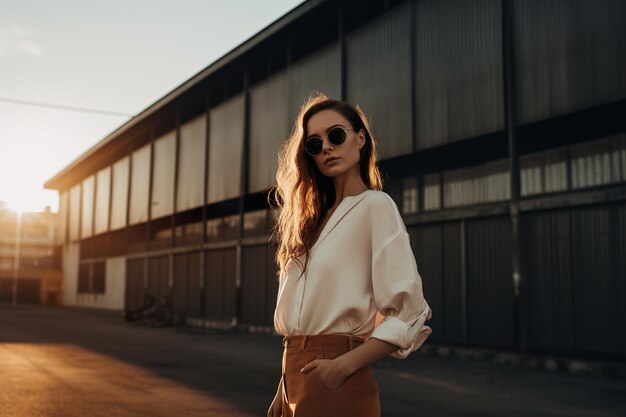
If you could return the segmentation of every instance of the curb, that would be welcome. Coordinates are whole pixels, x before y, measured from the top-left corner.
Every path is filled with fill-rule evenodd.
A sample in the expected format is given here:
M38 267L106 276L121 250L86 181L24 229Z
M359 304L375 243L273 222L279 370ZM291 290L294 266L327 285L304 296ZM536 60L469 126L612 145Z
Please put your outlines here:
M605 361L589 360L582 358L574 358L555 355L518 352L506 352L494 350L434 345L425 345L420 348L421 354L452 359L483 360L499 365L506 365L521 366L536 369L565 372L576 375L592 375L602 377L621 379L626 379L626 363Z

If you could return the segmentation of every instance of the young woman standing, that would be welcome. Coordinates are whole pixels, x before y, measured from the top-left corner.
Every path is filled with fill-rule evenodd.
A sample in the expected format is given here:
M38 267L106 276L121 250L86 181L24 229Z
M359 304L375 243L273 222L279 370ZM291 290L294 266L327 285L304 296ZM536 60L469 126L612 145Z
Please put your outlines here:
M269 417L380 416L378 386L368 365L388 355L401 359L420 347L433 330L424 323L433 315L423 295L422 284L405 225L394 201L384 192L376 158L376 144L364 115L358 107L320 95L312 98L302 107L292 133L279 152L276 192L281 210L276 227L279 246L276 257L279 267L279 289L274 321L276 331L283 336L282 376L274 399L267 413Z

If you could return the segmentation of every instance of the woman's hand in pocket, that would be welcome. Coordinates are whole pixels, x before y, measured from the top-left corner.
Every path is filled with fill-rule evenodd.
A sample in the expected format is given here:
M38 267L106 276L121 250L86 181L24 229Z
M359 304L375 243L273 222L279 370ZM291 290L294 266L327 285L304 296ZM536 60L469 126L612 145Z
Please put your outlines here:
M316 359L303 367L301 371L304 375L311 371L316 372L322 383L323 383L331 390L336 391L343 385L349 376L349 371L344 367L342 362L331 359Z

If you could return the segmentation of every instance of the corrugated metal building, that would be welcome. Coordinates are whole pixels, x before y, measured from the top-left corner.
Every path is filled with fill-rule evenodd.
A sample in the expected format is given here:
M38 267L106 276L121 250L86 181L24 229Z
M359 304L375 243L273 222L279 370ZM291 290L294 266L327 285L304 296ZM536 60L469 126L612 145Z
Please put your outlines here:
M266 204L267 192L275 182L276 156L280 142L286 137L299 106L313 90L361 104L369 116L380 147L381 166L388 179L386 188L403 212L433 315L431 343L623 357L626 352L626 147L626 3L620 0L469 0L339 1L309 0L202 71L125 124L45 184L60 191L66 304L120 309L142 305L146 292L159 299L171 294L175 310L195 322L219 326L245 325L271 327L277 287L269 231L274 219Z

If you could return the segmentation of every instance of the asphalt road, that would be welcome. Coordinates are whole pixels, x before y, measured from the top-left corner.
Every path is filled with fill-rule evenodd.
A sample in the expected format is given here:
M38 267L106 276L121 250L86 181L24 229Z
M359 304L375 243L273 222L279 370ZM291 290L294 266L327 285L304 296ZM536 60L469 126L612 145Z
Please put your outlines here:
M138 416L161 417L265 416L280 377L282 346L280 337L261 334L195 334L176 328L149 328L127 323L116 313L70 309L0 305L0 417L134 417ZM453 360L416 353L405 360L386 359L374 365L373 370L379 386L383 416L466 417L566 416L621 417L626 416L626 380L586 375L578 375L470 360Z

